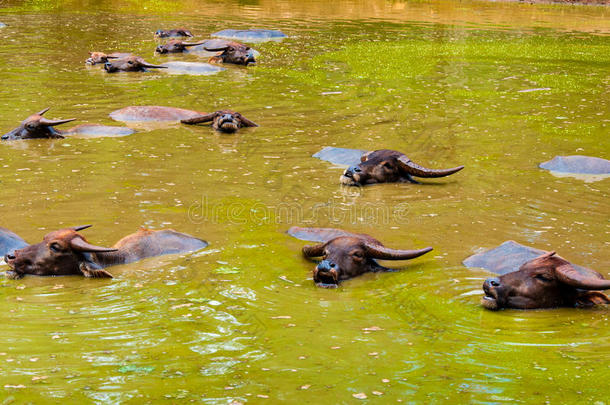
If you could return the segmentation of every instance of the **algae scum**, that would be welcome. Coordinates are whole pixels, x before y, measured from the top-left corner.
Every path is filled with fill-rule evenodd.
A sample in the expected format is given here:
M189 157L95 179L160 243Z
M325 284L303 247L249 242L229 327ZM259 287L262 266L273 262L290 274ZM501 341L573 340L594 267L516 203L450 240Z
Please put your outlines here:
M113 268L114 280L93 280L74 277L1 279L0 400L17 403L145 403L150 402L277 403L433 402L513 403L608 403L610 372L610 331L608 308L488 312L479 305L486 272L461 266L464 257L509 240L551 251L608 276L608 178L593 182L553 175L537 166L559 154L609 157L610 46L607 8L451 2L278 2L108 2L83 5L70 2L8 2L1 5L0 73L2 77L0 132L5 133L30 114L51 105L50 118L77 118L79 123L116 125L107 114L128 105L163 105L209 112L233 108L261 126L222 136L207 126L153 125L138 127L133 135L117 138L72 138L0 144L1 225L36 243L47 232L65 226L94 223L84 234L93 245L109 245L142 226L157 229L171 227L211 242L206 250L182 257L162 257ZM173 75L161 72L110 75L84 64L88 51L134 52L152 63L207 61L196 55L154 56L156 29L188 27L198 40L222 29L267 28L280 30L289 36L282 41L251 44L261 54L256 67L229 67L213 75ZM333 290L316 289L310 278L314 264L301 257L303 243L283 233L292 225L337 227L373 235L388 247L410 249L434 246L434 252L406 263L399 272L364 275ZM384 148L402 150L414 161L431 168L466 166L459 174L421 184L387 184L358 189L340 187L341 168L310 156L327 146L369 150Z

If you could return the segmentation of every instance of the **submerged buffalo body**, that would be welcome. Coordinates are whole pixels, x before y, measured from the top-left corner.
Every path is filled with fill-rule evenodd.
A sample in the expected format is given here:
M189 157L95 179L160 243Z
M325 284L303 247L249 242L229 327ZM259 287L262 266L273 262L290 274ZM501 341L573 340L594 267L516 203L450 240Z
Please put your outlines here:
M506 308L527 309L561 307L585 306L610 303L610 299L599 290L610 289L610 280L605 280L600 274L593 270L574 265L552 252L547 252L521 245L512 241L507 241L498 247L469 257L463 263L468 267L480 267L499 274L499 277L488 278L483 285L484 295L481 305L492 310Z
M165 69L165 66L151 64L147 62L142 58L133 54L128 56L116 59L111 59L104 63L104 68L108 73L123 72L144 72L151 68L158 69Z
M257 124L249 120L237 112L230 110L220 110L213 113L203 115L193 118L181 120L182 123L187 124L195 124L208 122L212 122L212 127L217 130L222 132L231 133L236 132L239 128L246 127L257 127Z
M278 41L287 38L285 34L278 30L253 29L245 30L226 29L212 34L211 36L215 37L252 42Z
M106 248L92 245L78 232L89 227L90 225L64 229L52 232L45 236L43 242L25 247L5 256L5 260L11 269L6 273L8 277L17 279L27 275L49 276L72 275L82 275L86 277L108 278L113 276L105 268L114 265L134 262L148 257L197 251L207 246L207 242L191 236L171 230L154 231L150 230L141 230L122 239L111 248Z
M341 230L329 228L308 228L292 227L287 233L297 238L321 242L317 245L303 247L303 254L309 258L321 257L321 260L314 269L313 278L317 286L328 288L336 288L340 282L369 272L390 271L392 270L378 264L376 260L406 260L418 257L432 250L431 246L418 250L398 250L385 247L381 242L365 234L354 234Z
M157 30L154 34L154 36L158 38L179 37L193 37L192 33L188 30L183 28L177 28L179 29L163 30Z
M551 160L540 164L539 167L543 169L558 173L580 174L603 175L610 175L610 161L602 158L577 155L571 156L556 156Z
M110 117L116 121L129 122L148 122L159 121L178 122L182 120L186 120L196 118L202 116L204 113L192 110L161 106L128 106L110 113Z
M49 108L43 110L26 118L18 127L8 133L4 134L1 138L3 141L33 139L59 139L63 138L67 135L75 135L80 134L94 136L125 136L135 132L129 128L121 127L87 124L79 125L68 130L62 131L55 129L55 126L76 120L75 119L53 120L46 119L42 116Z
M228 63L242 65L246 65L257 62L255 61L256 52L248 46L237 42L219 39L215 39L204 42L203 48L207 51L212 52L218 52L220 53L208 59L210 63Z
M16 250L24 248L29 245L23 239L14 233L7 229L0 227L0 256L4 257L7 254L11 253Z
M359 164L348 167L344 172L340 179L341 183L345 185L356 186L381 183L400 182L408 182L417 183L412 177L435 178L444 177L462 170L464 166L459 166L454 168L441 170L430 169L417 165L401 152L390 150L376 150L362 155L361 160Z

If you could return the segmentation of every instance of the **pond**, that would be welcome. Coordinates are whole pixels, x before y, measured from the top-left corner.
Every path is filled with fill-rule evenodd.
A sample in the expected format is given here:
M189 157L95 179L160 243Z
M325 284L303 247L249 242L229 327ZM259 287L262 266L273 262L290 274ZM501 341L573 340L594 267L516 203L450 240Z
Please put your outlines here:
M229 135L216 133L208 126L152 125L128 136L0 143L1 224L34 244L52 229L93 223L83 234L95 245L109 245L142 227L154 229L173 228L208 240L209 248L190 255L157 258L112 268L113 280L27 277L17 281L0 278L0 399L16 403L133 403L190 401L208 403L407 403L608 403L610 368L609 308L490 312L481 307L482 283L491 273L462 266L463 258L508 240L559 253L573 262L609 275L609 179L593 181L558 176L537 167L557 155L609 156L610 8L475 2L269 0L253 1L8 1L0 5L0 72L1 134L31 114L50 106L50 118L77 118L76 123L117 125L107 114L128 105L161 105L210 112L230 107L260 125ZM182 27L192 31L197 41L223 29L268 28L286 33L285 40L251 44L261 54L255 67L228 66L213 75L172 75L162 71L111 74L84 64L88 51L132 52L152 63L207 61L198 55L155 56L155 30ZM334 290L315 288L310 276L315 264L301 257L302 242L284 234L292 225L336 227L372 235L390 247L412 249L434 246L433 253L399 265L402 271L359 277ZM340 186L341 167L310 157L326 146L371 150L385 148L403 151L415 162L434 169L466 165L463 171L444 179L423 180L423 184L386 184L357 189Z

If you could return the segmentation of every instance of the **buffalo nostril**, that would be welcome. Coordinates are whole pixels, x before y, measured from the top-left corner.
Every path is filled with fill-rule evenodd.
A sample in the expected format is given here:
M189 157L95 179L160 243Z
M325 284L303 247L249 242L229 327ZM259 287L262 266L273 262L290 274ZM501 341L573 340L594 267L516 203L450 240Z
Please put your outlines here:
M7 140L9 138L8 135L4 135L0 138L3 140Z
M497 278L489 278L491 279L487 279L486 282L488 284L491 286L496 287L500 286L500 280Z

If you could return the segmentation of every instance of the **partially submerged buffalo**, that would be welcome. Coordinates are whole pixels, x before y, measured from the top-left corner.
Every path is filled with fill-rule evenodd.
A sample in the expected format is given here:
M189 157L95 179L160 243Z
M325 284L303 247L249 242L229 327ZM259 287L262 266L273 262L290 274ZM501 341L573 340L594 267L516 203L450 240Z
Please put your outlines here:
M109 54L106 54L102 52L89 52L90 57L86 60L86 64L93 65L100 64L108 62L108 60L113 59L118 59L123 58L134 55L130 53L119 53L117 52Z
M237 42L218 39L205 41L204 48L205 50L211 52L220 52L218 55L212 56L209 60L210 63L228 63L240 65L247 65L256 62L255 57L255 51L248 46Z
M287 232L292 236L301 239L319 241L319 245L303 247L303 254L309 258L321 257L322 259L314 269L313 278L317 286L328 288L337 288L340 282L369 272L393 271L378 264L376 260L406 260L415 258L431 251L431 247L418 250L398 250L385 247L382 243L368 235L351 233L341 230L330 228L307 228L293 227Z
M181 120L182 123L187 124L195 124L208 122L212 122L212 127L220 132L232 133L236 132L239 128L246 127L258 127L258 125L244 117L240 113L230 110L220 110L213 113L202 115L192 118Z
M285 38L285 34L278 30L256 29L237 30L233 29L226 29L212 34L211 37L216 37L239 40L247 42L279 41Z
M610 280L604 279L602 275L594 271L583 272L579 271L570 263L553 252L548 252L524 264L516 271L497 277L487 279L482 286L485 293L481 304L488 309L495 310L506 308L527 309L561 307L587 306L603 304L610 304L610 298L600 291L610 289Z
M459 166L454 168L441 170L431 169L420 166L412 161L404 154L400 152L392 150L376 150L364 154L361 158L361 163L356 165L351 166L346 169L340 179L341 183L345 185L356 186L366 185L379 183L404 182L418 183L412 177L433 178L444 177L455 173L463 169L465 166Z
M61 120L51 120L43 117L43 114L50 109L45 107L45 109L26 118L19 126L1 137L2 141L34 139L59 139L63 138L67 135L73 135L78 134L98 136L106 135L111 136L122 136L132 134L134 131L129 128L86 124L80 125L65 131L55 130L55 126L76 120L74 118Z
M86 225L71 228L67 228L52 232L46 235L41 243L28 246L5 255L5 260L11 269L6 275L10 278L17 279L27 275L50 276L73 275L82 275L86 277L101 278L113 278L105 268L110 266L134 262L145 258L169 254L175 254L192 252L205 248L208 244L204 241L189 235L170 230L141 230L122 239L110 248L100 247L91 244L78 232L91 226Z
M157 30L154 34L154 36L158 38L177 37L193 37L192 33L188 30L183 28L177 28L179 29L163 30Z
M129 122L177 122L188 119L200 117L204 114L198 111L162 106L128 106L110 113L109 116L116 121Z
M180 40L170 40L165 44L156 46L155 52L161 54L176 53L180 53L187 52L188 48L201 45L205 43L206 41L190 43L184 42Z
M123 72L144 72L151 68L156 69L163 69L167 68L166 66L158 65L151 64L147 62L142 58L134 55L130 55L125 57L116 59L109 60L104 64L104 68L108 73Z
M29 245L20 237L14 233L7 229L0 227L0 256L3 257L7 254L25 247Z
M586 306L610 303L610 299L603 293L597 290L610 289L610 280L606 280L596 271L572 264L553 252L547 252L510 241L506 241L496 248L470 256L463 263L468 267L477 267L486 269L499 275L499 277L488 278L483 285L485 295L482 300L482 306L492 310L498 310L504 308L529 309L541 308Z

